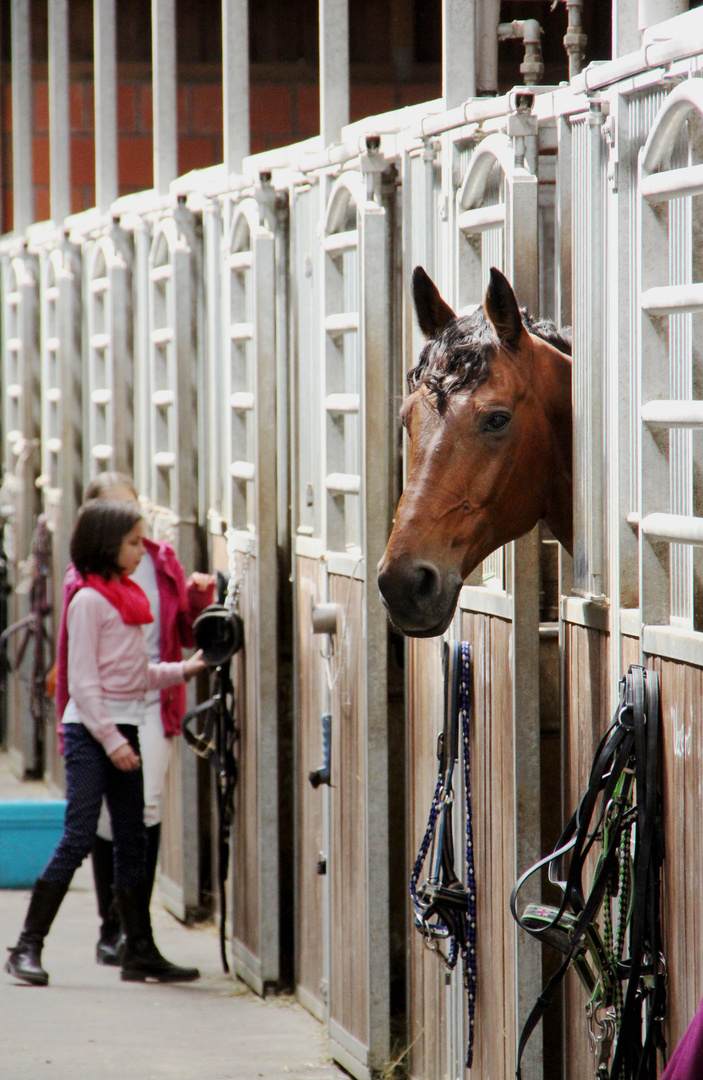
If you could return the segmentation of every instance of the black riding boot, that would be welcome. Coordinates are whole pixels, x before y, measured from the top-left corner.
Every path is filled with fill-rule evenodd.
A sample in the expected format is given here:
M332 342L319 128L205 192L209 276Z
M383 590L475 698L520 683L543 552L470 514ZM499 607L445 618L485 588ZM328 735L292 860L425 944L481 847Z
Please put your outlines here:
M149 899L151 898L155 881L158 859L161 829L161 823L146 827L147 845L147 852L146 875Z
M96 836L92 853L92 863L98 910L101 921L100 936L96 946L96 961L101 965L119 966L120 962L119 956L124 944L124 937L115 905L113 894L114 872L112 841Z
M197 968L182 968L166 960L159 952L154 942L149 910L149 892L147 881L137 886L115 887L115 898L126 937L126 942L122 959L121 979L128 981L145 981L151 978L161 982L188 982L199 978L200 974Z
M68 889L68 884L38 879L33 890L23 929L15 946L9 949L9 956L5 966L5 971L28 984L41 986L47 985L49 980L48 973L41 967L41 955L44 941Z

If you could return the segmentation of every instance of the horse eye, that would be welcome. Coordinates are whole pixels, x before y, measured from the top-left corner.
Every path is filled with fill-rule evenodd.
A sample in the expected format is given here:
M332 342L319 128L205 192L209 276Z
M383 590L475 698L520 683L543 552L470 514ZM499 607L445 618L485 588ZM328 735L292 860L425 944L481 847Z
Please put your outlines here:
M494 413L485 420L484 429L490 432L498 432L504 429L510 421L510 416L505 413Z

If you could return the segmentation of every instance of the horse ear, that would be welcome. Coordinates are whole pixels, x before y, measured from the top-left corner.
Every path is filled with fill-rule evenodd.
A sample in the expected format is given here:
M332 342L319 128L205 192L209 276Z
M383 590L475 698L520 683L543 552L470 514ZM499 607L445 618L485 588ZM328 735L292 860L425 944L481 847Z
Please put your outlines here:
M412 294L419 325L424 335L428 338L436 337L452 319L456 318L455 314L442 298L436 286L421 266L416 266L413 272L412 279Z
M493 267L490 270L490 278L486 293L484 305L486 314L494 328L498 337L503 345L512 350L517 349L521 336L525 331L517 301L510 283L500 271Z

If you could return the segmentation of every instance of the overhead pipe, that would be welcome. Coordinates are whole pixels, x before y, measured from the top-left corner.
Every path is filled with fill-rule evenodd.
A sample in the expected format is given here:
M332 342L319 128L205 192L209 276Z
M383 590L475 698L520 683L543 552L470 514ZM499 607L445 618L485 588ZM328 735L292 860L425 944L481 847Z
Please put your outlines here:
M568 25L567 32L564 38L564 46L569 58L569 80L580 73L583 67L585 56L585 50L587 42L587 37L582 30L582 16L583 0L565 0L568 16Z
M520 71L523 75L525 85L534 85L539 83L543 77L544 71L541 48L541 37L542 31L539 23L535 19L515 20L509 23L498 23L498 41L512 40L516 39L523 40L525 47L525 55L524 60L520 67Z

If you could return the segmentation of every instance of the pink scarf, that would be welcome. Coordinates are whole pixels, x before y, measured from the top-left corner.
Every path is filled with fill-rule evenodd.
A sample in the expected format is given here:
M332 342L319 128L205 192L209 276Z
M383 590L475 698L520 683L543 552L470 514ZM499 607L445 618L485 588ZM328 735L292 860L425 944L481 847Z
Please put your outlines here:
M122 575L118 580L106 580L98 574L87 574L83 584L96 590L115 607L126 625L137 625L150 623L154 621L150 608L148 598L139 585L126 575Z

